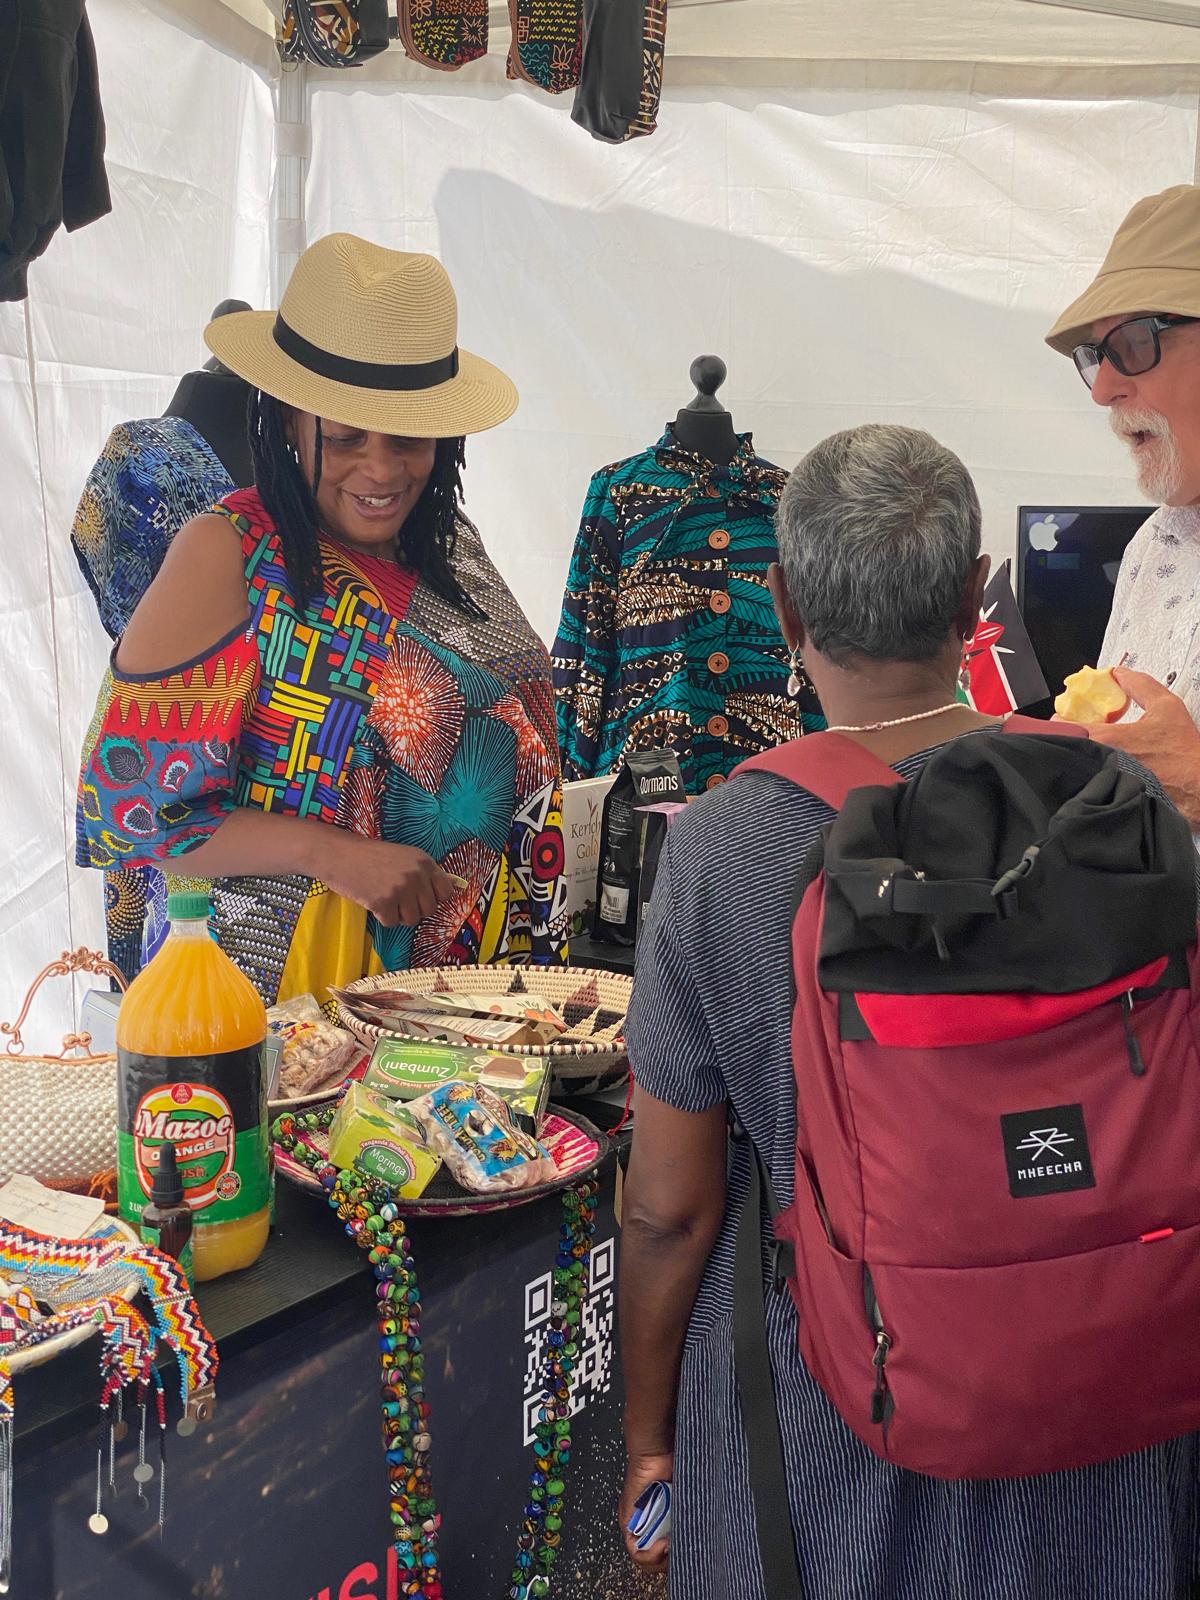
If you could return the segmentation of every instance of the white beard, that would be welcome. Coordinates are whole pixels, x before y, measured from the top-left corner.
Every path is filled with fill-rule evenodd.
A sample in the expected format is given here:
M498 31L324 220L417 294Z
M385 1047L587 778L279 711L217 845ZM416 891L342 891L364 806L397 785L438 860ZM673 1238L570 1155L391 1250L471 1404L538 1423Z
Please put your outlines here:
M1183 473L1182 456L1174 433L1165 417L1151 410L1125 408L1109 412L1110 425L1119 438L1131 445L1131 434L1141 432L1152 436L1154 441L1135 452L1134 462L1139 490L1150 500L1160 504L1172 504L1181 489Z

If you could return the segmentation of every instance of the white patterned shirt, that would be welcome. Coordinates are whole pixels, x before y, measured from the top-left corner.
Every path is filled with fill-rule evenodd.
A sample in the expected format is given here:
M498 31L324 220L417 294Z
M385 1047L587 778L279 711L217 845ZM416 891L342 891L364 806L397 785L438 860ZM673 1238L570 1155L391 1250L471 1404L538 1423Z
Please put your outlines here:
M1127 547L1117 581L1111 614L1099 662L1102 668L1122 665L1149 674L1181 697L1195 720L1200 724L1200 508L1163 506L1154 511ZM1136 720L1142 712L1134 705L1123 720Z

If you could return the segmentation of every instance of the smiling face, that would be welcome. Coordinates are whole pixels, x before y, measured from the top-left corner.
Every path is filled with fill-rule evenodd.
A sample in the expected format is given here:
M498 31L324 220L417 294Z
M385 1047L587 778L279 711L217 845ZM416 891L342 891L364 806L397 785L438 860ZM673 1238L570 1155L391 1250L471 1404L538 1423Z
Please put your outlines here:
M435 463L436 441L367 432L321 418L322 454L316 501L322 530L351 548L379 556L395 554L399 533L428 483ZM297 448L302 472L309 483L315 478L317 420L311 413L293 412L287 422L288 438Z
M1200 326L1190 325L1166 330L1160 334L1161 360L1152 370L1127 378L1109 361L1102 361L1091 392L1093 401L1108 408L1111 427L1132 451L1139 489L1149 498L1159 503L1178 506L1200 504ZM1141 310L1101 319L1092 326L1091 339L1098 343L1123 321L1153 313Z

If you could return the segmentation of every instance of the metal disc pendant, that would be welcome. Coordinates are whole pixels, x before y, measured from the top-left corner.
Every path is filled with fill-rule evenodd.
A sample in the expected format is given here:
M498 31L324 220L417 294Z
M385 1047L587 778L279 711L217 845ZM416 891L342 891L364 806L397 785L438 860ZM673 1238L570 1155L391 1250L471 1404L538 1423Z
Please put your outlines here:
M88 1528L94 1535L101 1536L107 1533L109 1526L108 1518L102 1513L94 1513L88 1520Z
M176 1431L179 1436L184 1437L188 1437L195 1433L198 1425L196 1419L186 1415L179 1420L176 1426Z
M123 1420L116 1422L113 1426L113 1436L116 1442L121 1442L128 1436L128 1423Z
M152 1481L154 1477L154 1469L147 1461L135 1466L133 1473L134 1482L142 1486Z

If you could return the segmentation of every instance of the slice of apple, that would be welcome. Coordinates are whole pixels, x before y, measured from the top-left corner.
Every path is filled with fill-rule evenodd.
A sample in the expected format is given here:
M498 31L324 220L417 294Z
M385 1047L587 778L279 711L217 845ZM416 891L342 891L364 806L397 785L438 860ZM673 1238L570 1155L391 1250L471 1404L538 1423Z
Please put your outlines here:
M1054 701L1056 715L1064 720L1084 725L1114 723L1123 716L1130 702L1129 697L1120 687L1110 669L1098 670L1084 665L1079 671L1066 677L1063 692Z

